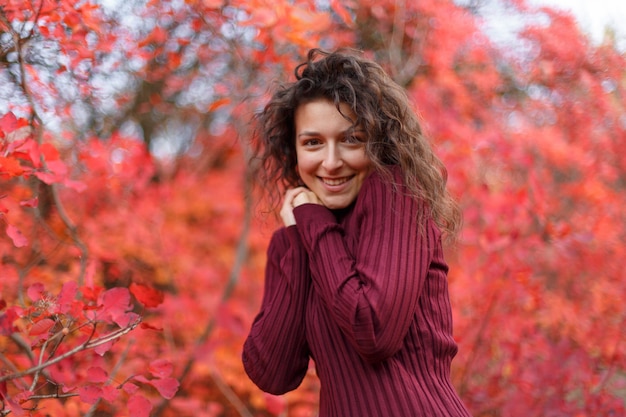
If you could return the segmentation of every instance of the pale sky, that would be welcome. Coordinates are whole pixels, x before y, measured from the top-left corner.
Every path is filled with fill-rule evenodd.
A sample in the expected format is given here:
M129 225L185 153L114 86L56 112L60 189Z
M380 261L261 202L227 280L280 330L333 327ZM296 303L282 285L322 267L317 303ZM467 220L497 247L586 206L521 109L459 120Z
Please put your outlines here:
M587 33L594 43L601 43L604 38L606 26L610 26L615 31L616 45L619 50L626 51L626 0L527 0L527 4L535 6L543 5L557 9L561 9L569 11L573 14L579 23L581 30ZM504 45L515 44L517 40L516 33L524 26L525 18L517 13L512 13L514 8L507 7L507 0L482 0L478 3L480 10L479 14L484 20L483 27L488 35L497 43ZM472 4L472 0L453 0L460 5Z
M606 25L610 26L616 31L618 43L624 51L626 44L626 0L530 0L529 4L543 4L557 8L570 10L578 19L583 30L591 35L592 39L597 42L601 42L604 36Z

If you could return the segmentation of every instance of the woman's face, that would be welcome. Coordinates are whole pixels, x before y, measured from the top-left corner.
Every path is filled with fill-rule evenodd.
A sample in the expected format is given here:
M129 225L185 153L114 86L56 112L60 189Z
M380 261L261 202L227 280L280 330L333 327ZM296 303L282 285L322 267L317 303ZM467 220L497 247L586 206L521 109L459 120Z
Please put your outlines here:
M370 158L365 154L365 132L356 127L339 112L333 103L325 99L319 99L299 105L295 113L295 143L298 174L306 186L315 193L324 205L331 209L345 208L355 200L365 179L371 171L372 165ZM355 115L347 105L342 103L340 107L343 113L355 121Z

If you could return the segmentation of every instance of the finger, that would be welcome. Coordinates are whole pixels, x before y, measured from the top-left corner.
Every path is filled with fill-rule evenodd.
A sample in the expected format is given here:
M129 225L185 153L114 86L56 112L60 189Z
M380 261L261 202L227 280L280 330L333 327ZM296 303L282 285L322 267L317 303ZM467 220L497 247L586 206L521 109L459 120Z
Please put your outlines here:
M295 196L293 202L294 207L304 204L308 203L315 204L322 204L320 200L315 193L305 188L303 191Z
M286 190L284 197L283 203L280 212L280 216L283 221L284 225L288 227L296 224L295 217L293 213L294 203L294 199L305 190L303 187L298 187Z
M294 197L293 202L293 207L296 207L300 205L305 204L310 202L310 197L308 196L306 192L301 192Z
M296 188L288 189L285 193L284 200L284 204L287 204L293 207L293 203L295 198L300 194L303 192L307 191L307 189L303 187L294 187Z

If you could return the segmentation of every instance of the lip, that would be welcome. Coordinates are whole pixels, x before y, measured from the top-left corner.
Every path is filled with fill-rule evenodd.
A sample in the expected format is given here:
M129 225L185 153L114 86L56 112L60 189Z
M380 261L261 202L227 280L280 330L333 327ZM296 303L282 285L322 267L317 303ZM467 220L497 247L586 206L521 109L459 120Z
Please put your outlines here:
M329 191L333 192L337 192L341 191L347 187L351 183L355 176L354 174L350 176L336 177L330 178L332 177L318 177L324 188Z

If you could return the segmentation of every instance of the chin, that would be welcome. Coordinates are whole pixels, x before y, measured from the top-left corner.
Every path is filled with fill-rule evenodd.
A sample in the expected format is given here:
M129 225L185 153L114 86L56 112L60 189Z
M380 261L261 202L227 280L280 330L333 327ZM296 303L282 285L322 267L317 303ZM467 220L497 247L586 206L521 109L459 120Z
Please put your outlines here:
M347 201L343 200L345 201L323 201L324 206L331 210L338 210L343 209L349 206L354 200Z

